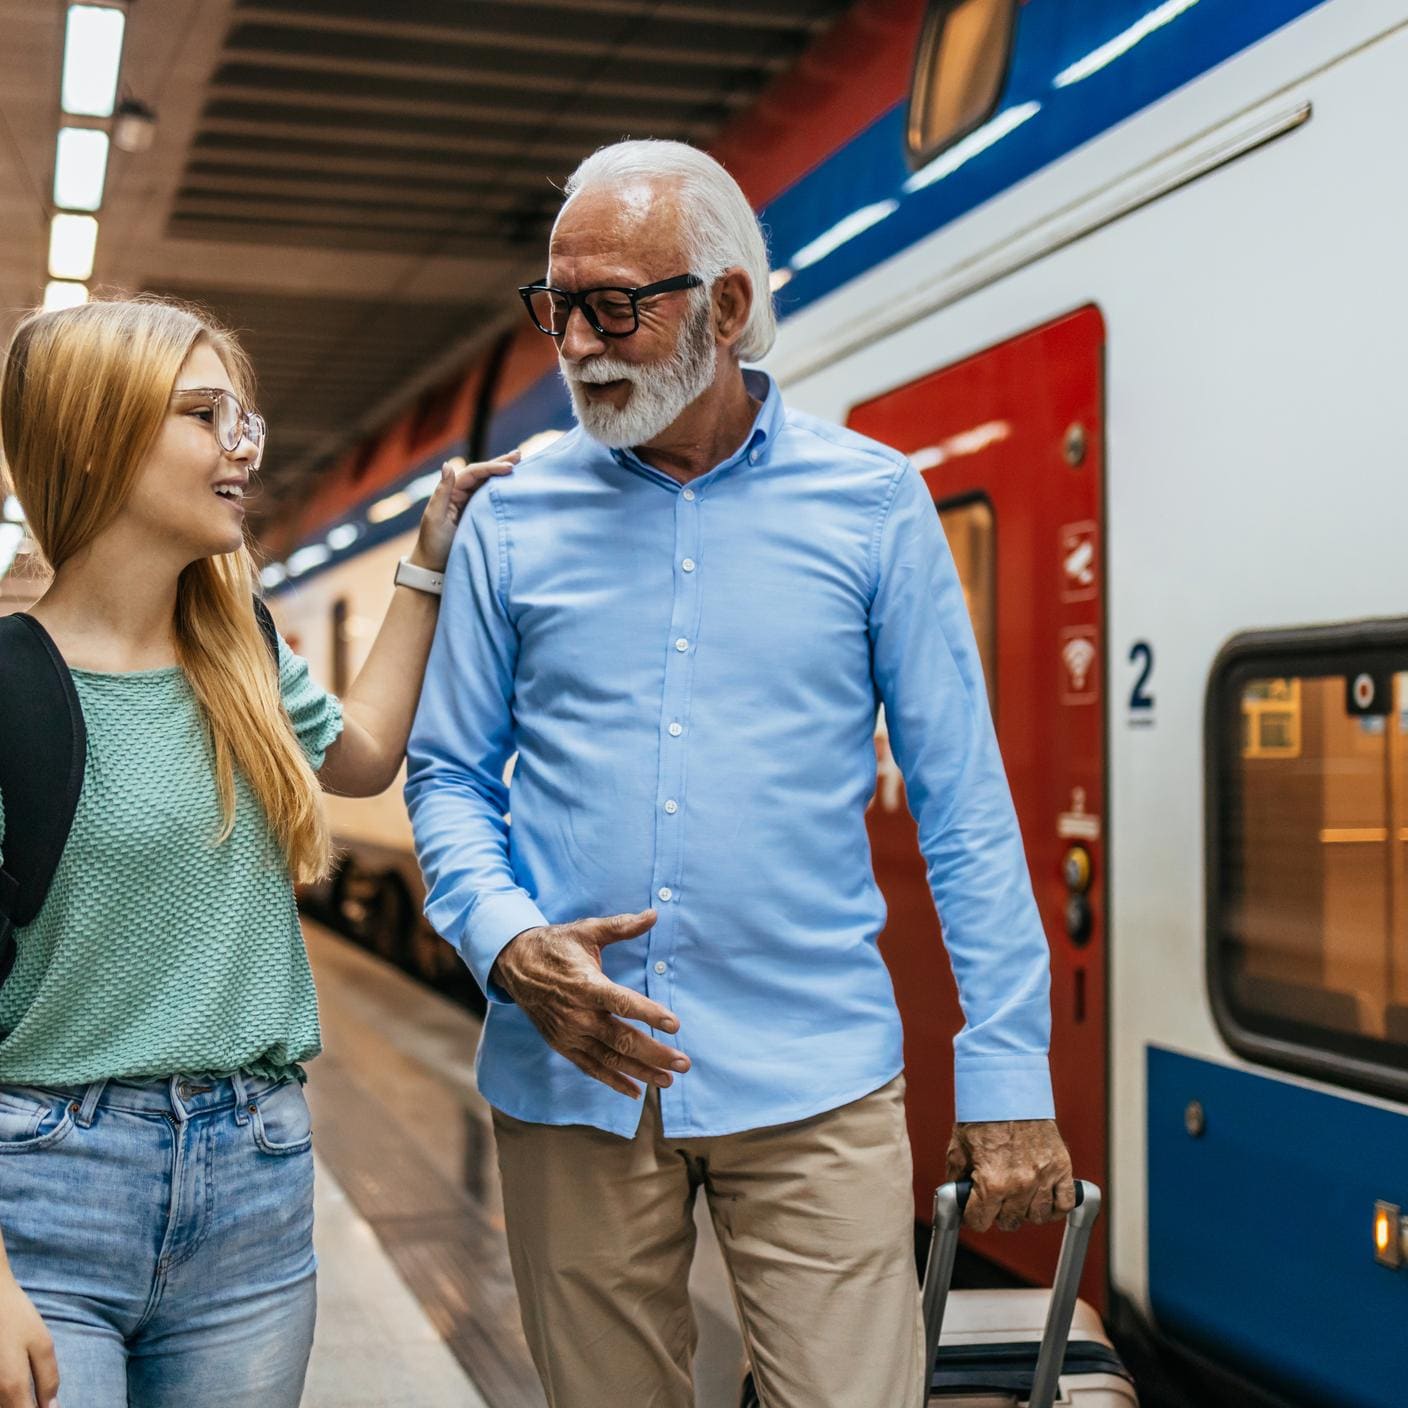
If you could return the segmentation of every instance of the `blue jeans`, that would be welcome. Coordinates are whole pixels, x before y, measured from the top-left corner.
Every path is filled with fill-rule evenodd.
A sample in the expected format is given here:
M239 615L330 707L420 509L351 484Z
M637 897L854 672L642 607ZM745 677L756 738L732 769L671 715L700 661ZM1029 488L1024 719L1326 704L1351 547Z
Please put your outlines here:
M316 1304L310 1118L297 1081L187 1076L152 1082L111 1081L67 1089L0 1085L0 1222L12 1270L55 1339L63 1408L297 1408L313 1337Z

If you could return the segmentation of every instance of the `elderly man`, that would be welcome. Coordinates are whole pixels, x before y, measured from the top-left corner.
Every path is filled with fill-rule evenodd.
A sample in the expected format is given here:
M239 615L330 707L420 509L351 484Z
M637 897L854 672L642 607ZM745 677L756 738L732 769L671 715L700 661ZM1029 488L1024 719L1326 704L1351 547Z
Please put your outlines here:
M1049 963L959 582L923 479L897 452L788 408L766 374L740 368L768 352L774 333L764 241L742 191L713 159L679 143L628 142L597 152L574 173L552 234L546 281L521 291L538 330L555 339L579 427L474 498L457 540L410 754L407 794L435 927L458 947L491 1001L479 1059L479 1086L494 1108L510 1250L531 1352L553 1408L686 1408L695 1333L687 1293L695 1197L702 1188L728 1265L761 1400L769 1408L863 1408L920 1403L923 1379L899 1017L877 941L886 913L870 865L864 814L874 786L877 699L905 780L968 1022L956 1039L957 1124L950 1161L973 1175L972 1224L1040 1222L1073 1205L1069 1160L1054 1123L1047 1060Z

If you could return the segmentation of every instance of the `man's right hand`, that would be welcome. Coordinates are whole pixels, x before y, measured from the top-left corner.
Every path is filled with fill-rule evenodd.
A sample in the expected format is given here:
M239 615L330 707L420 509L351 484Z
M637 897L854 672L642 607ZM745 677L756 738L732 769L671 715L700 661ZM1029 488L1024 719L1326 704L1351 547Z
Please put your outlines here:
M657 922L654 909L639 913L587 919L526 930L508 943L499 955L490 975L528 1015L551 1047L589 1075L631 1098L640 1098L640 1089L630 1077L663 1087L672 1084L672 1072L684 1073L691 1066L683 1052L653 1039L627 1023L628 1018L673 1035L680 1027L676 1015L632 989L611 982L601 969L600 952L606 945L643 935Z
M0 1408L29 1408L36 1402L43 1408L56 1408L59 1376L51 1337L37 1311L7 1269L0 1252Z

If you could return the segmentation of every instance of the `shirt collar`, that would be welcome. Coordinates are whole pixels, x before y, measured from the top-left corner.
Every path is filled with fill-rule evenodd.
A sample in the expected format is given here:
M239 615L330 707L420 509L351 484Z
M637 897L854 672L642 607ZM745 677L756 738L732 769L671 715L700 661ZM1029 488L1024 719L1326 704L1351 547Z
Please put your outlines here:
M754 465L765 462L770 454L774 441L784 422L785 414L781 396L774 380L766 373L757 369L745 369L742 374L748 394L761 402L750 431L733 455L709 471L710 475L744 461ZM642 460L630 449L617 449L610 452L618 464L665 479L669 478Z

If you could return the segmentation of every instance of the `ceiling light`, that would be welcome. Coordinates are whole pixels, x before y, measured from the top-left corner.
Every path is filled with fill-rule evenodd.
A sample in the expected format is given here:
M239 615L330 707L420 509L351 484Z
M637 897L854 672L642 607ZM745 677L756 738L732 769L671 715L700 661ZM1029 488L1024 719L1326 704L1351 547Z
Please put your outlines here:
M260 574L261 584L267 589L271 589L283 583L287 579L288 573L282 563L270 563L263 568Z
M44 310L53 310L73 307L85 303L88 299L88 289L84 283L64 280L51 280L46 285L43 303Z
M61 92L62 109L69 114L102 117L112 116L116 94L126 16L122 10L107 6L76 4L69 7Z
M49 257L49 276L57 280L87 280L92 274L98 227L98 222L93 216L59 213L52 218Z
M109 148L109 138L106 132L90 128L64 127L59 130L54 179L54 203L59 209L81 211L97 211L102 202Z
M406 486L405 492L410 502L415 503L428 499L441 482L441 471L437 469L419 477Z
M156 114L150 107L138 100L130 97L121 100L115 107L112 136L113 144L124 152L133 153L144 152L150 148L154 140L156 125Z
M290 555L286 564L288 576L295 577L327 562L331 557L331 550L324 544L314 544L303 548Z
M566 433L559 429L547 429L531 435L517 446L517 451L522 458L526 458L540 450L546 448L561 438Z
M411 508L414 502L406 492L396 492L374 503L367 511L366 517L370 523L377 524L388 521Z

